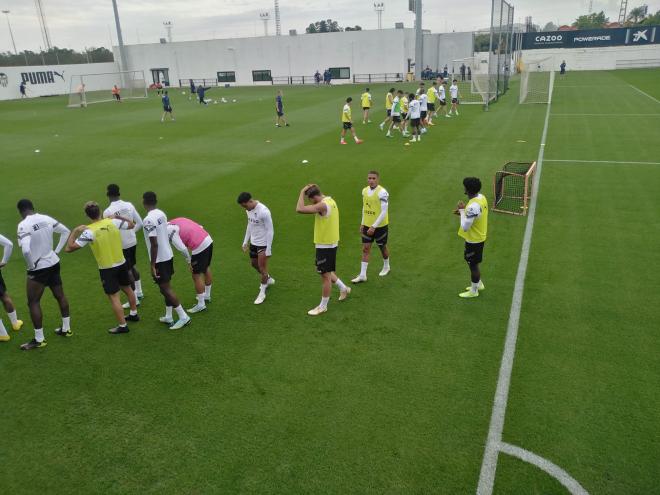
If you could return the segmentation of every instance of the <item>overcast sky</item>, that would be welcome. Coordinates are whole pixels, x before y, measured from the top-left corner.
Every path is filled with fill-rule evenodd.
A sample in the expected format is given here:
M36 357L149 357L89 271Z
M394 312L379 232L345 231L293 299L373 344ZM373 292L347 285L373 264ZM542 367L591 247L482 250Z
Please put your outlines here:
M173 21L173 37L175 41L216 38L247 37L263 34L263 26L258 13L268 11L273 15L273 0L118 0L125 43L141 43L156 42L165 35L163 21ZM53 45L75 48L110 45L110 38L116 44L111 0L42 0ZM333 18L343 27L358 24L365 29L376 29L377 17L373 8L374 0L280 0L283 34L294 28L301 34L309 23L321 19ZM424 0L424 28L434 32L469 31L486 27L490 25L490 0ZM525 16L531 15L535 23L542 25L549 21L559 24L570 23L579 15L587 12L590 0L511 0L515 8L515 22L522 22ZM43 45L34 4L31 0L0 0L0 9L11 11L10 18L18 50L28 49L37 50ZM408 11L408 0L384 0L383 27L393 27L395 22L404 22L406 27L413 27L413 14ZM597 11L604 10L611 20L617 20L620 2L616 0L593 0L593 8ZM11 51L11 43L5 19L0 19L0 51ZM629 2L630 8L646 2L652 12L660 10L660 0ZM274 20L269 25L270 34L274 33Z

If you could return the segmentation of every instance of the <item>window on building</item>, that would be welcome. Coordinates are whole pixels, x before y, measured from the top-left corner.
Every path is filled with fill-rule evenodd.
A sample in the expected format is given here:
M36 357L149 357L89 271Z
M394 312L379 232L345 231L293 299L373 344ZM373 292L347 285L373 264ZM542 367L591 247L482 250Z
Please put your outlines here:
M224 82L236 82L236 75L234 71L226 71L222 72L217 72L217 81L221 83Z
M350 68L348 67L341 67L337 68L329 68L330 74L331 72L332 79L350 79Z
M252 73L254 82L267 81L272 81L271 71L269 70L253 70Z

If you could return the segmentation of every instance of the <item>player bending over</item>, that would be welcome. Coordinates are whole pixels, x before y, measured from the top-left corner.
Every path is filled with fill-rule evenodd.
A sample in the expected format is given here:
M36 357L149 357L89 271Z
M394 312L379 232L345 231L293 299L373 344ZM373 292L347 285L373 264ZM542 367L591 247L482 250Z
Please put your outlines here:
M170 220L167 227L170 241L174 247L182 253L188 264L191 272L196 294L197 304L187 311L194 314L206 310L206 303L211 301L211 292L213 279L210 267L213 253L213 240L203 227L190 219L180 217Z
M458 111L459 99L459 89L457 84L458 80L454 79L452 84L450 87L451 102L452 104L450 112L449 110L449 116L453 111L457 117L459 115Z
M351 106L352 98L348 97L342 111L342 121L343 127L341 133L341 137L340 144L344 145L347 144L345 140L346 131L349 130L353 138L357 144L361 144L363 141L358 138L352 123L352 113Z
M317 185L310 184L301 189L295 211L301 214L311 214L315 216L314 231L314 241L316 249L316 266L322 280L322 295L320 304L307 313L311 316L317 316L327 311L327 306L330 298L333 282L340 291L339 301L345 300L352 291L336 276L336 261L339 239L339 210L335 201L331 197L323 195ZM311 204L305 205L305 197Z
M105 294L107 295L118 325L107 331L112 334L120 334L129 332L127 321L138 322L139 318L137 310L137 299L131 287L131 279L129 273L129 267L122 250L122 239L119 230L133 230L135 225L130 219L121 217L109 218L102 218L100 209L98 204L90 201L84 205L85 214L93 222L88 225L81 225L75 228L69 235L65 251L69 253L89 245L97 263L101 280ZM130 309L129 315L125 316L121 303L119 294L120 290L124 292L128 298Z
M7 238L1 235L0 236L0 245L3 246L3 255L0 261L0 298L7 313L14 331L18 331L23 325L23 321L19 320L12 300L10 296L7 292L6 286L2 274L1 269L6 265L10 258L13 250L13 243ZM1 319L0 320L0 342L9 341L10 337Z
M378 171L369 171L367 178L368 186L362 190L363 205L360 232L362 239L362 257L360 274L351 281L356 284L367 281L367 269L372 245L375 242L381 251L384 260L384 264L379 276L385 276L390 272L389 251L387 247L389 218L388 211L388 205L389 195L386 189L379 184L380 177Z
M168 96L168 91L164 91L161 98L163 107L163 114L161 118L161 122L164 122L166 115L168 115L172 121L175 121L169 95Z
M457 234L465 240L464 260L469 264L471 279L471 286L466 288L466 291L458 295L463 298L471 298L478 297L479 291L486 289L481 279L480 265L482 261L484 244L487 236L488 210L488 202L484 195L480 194L481 186L481 180L475 177L468 177L463 180L465 193L468 197L467 206L463 201L459 202L454 213L460 216L460 226Z
M242 246L243 252L249 252L249 255L252 267L260 273L261 281L259 293L253 304L262 304L266 298L266 291L270 285L275 284L275 280L269 275L268 266L268 260L272 253L272 245L274 234L274 229L270 210L262 203L252 198L251 194L247 192L242 192L237 199L238 204L246 210L247 218L247 226L245 235Z
M70 317L68 300L64 294L62 280L60 274L60 261L58 254L65 245L70 232L68 228L51 217L35 212L32 202L27 199L21 199L16 206L22 219L18 226L18 243L21 248L27 267L27 297L30 314L34 329L35 337L30 341L20 346L22 350L30 350L45 347L46 343L43 331L43 317L40 301L46 287L50 289L58 304L62 318L62 326L54 331L56 335L69 337L73 334L70 327ZM60 236L57 247L53 250L53 234L57 232Z

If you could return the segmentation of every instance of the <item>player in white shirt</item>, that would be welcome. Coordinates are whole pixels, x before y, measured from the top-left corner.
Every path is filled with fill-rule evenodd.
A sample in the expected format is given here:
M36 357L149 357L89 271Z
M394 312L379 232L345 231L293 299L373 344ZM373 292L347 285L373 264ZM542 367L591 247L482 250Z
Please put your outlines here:
M409 111L408 113L412 130L412 137L410 142L414 142L421 141L421 134L420 130L421 120L421 115L420 102L412 92L409 96Z
M453 111L457 117L459 115L458 111L459 99L459 89L457 84L458 80L454 79L452 84L449 88L450 92L452 104L450 112L449 110L449 116Z
M69 229L51 217L35 212L32 202L27 199L21 199L17 205L18 211L23 220L18 225L18 243L21 249L27 265L27 299L35 334L34 338L20 347L24 350L30 350L46 346L43 330L43 317L40 301L46 287L49 287L59 306L63 325L55 330L56 335L70 337L72 333L70 326L69 305L63 290L58 253L62 250L70 233ZM60 236L57 247L53 250L53 234L57 232Z
M7 313L14 331L18 331L23 326L23 322L19 320L12 300L7 290L2 274L1 269L6 265L10 258L13 250L13 243L7 238L1 235L0 236L0 244L3 248L3 255L0 261L0 298ZM1 319L0 320L0 342L9 341L10 337Z
M260 273L261 281L259 293L253 304L262 304L266 297L266 291L269 286L274 284L275 280L269 275L268 266L268 260L272 253L272 245L274 234L274 229L270 210L262 203L252 198L251 194L247 192L242 192L237 199L238 204L246 210L247 218L247 226L245 235L242 246L243 252L248 252L252 267Z
M443 78L439 87L439 102L440 106L442 109L445 116L445 117L450 118L450 116L447 112L446 91L446 82Z
M165 300L166 311L165 316L159 318L161 322L169 325L171 330L180 329L190 323L190 318L182 307L176 294L170 284L174 272L173 253L170 245L167 227L168 222L165 213L157 208L157 198L154 192L148 191L143 194L143 205L148 214L143 220L143 230L150 260L152 276ZM173 317L173 308L179 317L175 324Z
M129 273L132 278L131 285L138 299L138 305L143 296L140 274L136 266L137 233L142 227L142 220L136 209L132 203L120 199L120 189L118 185L114 184L107 185L107 196L111 204L104 210L103 215L106 218L120 217L128 219L135 224L135 228L128 230L120 230L123 252L129 268ZM125 303L122 308L127 309L130 307L128 303Z
M401 105L402 107L403 90L398 90L392 102L391 117L391 121L387 130L386 137L392 137L391 132L392 129L396 129L403 134L402 115L401 117L402 112Z
M422 92L418 97L420 104L420 130L421 134L427 133L426 124L427 126L428 103L428 97L426 93Z

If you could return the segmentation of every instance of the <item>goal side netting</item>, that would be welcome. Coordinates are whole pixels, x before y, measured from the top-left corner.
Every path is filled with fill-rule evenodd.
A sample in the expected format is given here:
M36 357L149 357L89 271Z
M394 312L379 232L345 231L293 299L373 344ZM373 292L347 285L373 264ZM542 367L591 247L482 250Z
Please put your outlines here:
M478 56L473 56L460 59L452 60L452 69L451 80L456 79L459 90L461 104L477 104L486 105L495 98L495 92L493 80L493 76L489 73L489 65L487 60L483 60ZM451 84L450 80L447 84Z
M539 60L520 60L519 67L521 72L520 81L520 91L519 104L546 104L550 101L555 73L554 72L554 61L553 56Z
M493 211L525 216L528 210L532 193L533 177L536 170L536 162L508 162L503 166L501 170L497 171L494 178L494 198Z
M122 71L120 72L75 75L71 76L68 107L85 107L89 104L107 102L116 100L112 92L114 86L118 87L121 100L139 98L146 98L148 95L144 71Z

